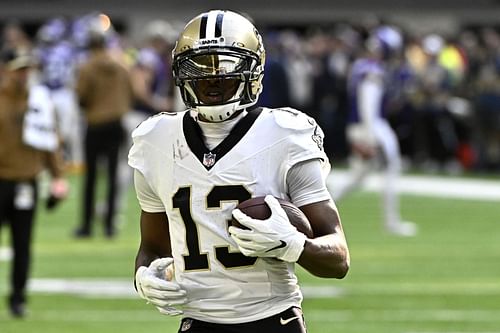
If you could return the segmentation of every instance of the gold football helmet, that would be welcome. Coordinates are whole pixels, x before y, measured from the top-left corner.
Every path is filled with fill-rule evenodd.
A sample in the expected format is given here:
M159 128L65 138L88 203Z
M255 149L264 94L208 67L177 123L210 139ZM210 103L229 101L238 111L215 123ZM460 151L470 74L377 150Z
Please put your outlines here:
M187 106L197 110L207 121L220 122L229 118L237 111L255 104L262 89L262 82L265 58L265 53L261 37L254 25L246 18L232 11L213 10L208 12L200 14L189 22L181 33L173 51L173 73L176 84L179 88L184 102Z

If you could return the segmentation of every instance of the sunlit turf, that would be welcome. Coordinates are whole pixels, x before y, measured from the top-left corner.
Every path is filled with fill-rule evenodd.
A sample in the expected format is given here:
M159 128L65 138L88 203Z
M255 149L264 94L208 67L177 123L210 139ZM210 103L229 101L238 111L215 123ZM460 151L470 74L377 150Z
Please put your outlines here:
M379 194L358 192L338 204L351 253L351 270L344 280L317 279L299 268L298 273L301 283L307 287L323 287L328 292L307 295L303 305L309 332L316 333L350 332L354 333L439 332L500 332L500 204L493 202L455 200L409 196L402 196L403 218L418 223L419 235L413 238L399 238L386 234L382 228ZM104 238L100 221L95 227L94 237L89 240L76 240L70 236L80 219L79 182L73 178L74 187L71 197L54 212L47 212L40 206L34 244L33 278L104 278L129 279L132 288L133 263L139 240L138 229L138 208L133 192L128 191L128 203L118 237L112 240ZM162 316L151 306L139 299L129 298L89 297L43 293L31 293L29 299L29 314L25 320L14 320L8 315L4 299L0 301L0 333L124 332L177 332L178 319ZM7 290L8 264L0 261L0 295L5 296ZM8 244L7 231L2 229L2 245ZM327 296L332 289L335 296Z

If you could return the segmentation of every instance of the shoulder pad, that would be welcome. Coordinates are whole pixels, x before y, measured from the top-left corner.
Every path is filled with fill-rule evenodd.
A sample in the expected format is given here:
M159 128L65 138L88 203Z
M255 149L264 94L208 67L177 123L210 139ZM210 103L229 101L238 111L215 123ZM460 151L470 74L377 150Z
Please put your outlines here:
M152 132L155 127L157 127L160 122L164 119L180 117L185 113L183 112L174 113L168 112L163 112L152 116L142 122L136 127L132 133L132 138L134 138L147 135L148 133Z
M287 107L285 108L272 109L271 111L277 124L283 128L299 130L305 130L315 128L317 125L315 120L302 112L292 108Z

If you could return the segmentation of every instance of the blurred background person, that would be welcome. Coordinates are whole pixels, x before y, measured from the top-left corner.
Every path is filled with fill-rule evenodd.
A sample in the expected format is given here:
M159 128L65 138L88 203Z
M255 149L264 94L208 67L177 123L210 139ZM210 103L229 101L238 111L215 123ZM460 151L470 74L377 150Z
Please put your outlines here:
M2 31L2 48L7 49L18 50L24 52L30 52L33 46L31 40L19 22L14 20L6 23Z
M132 105L133 93L129 73L126 68L107 52L106 45L106 33L100 25L91 29L88 38L88 58L78 71L76 86L78 100L86 119L87 126L84 143L86 173L85 178L83 202L83 212L81 224L75 231L75 237L82 238L90 237L92 233L92 225L95 213L95 200L98 163L105 159L107 169L106 178L107 184L106 207L104 215L104 232L106 237L111 238L115 236L116 232L115 218L118 175L118 162L120 150L126 141L126 134L123 124L123 118L130 110Z
M77 172L81 172L83 164L82 119L74 91L75 77L75 72L78 58L76 48L69 38L69 23L65 18L57 17L48 21L41 26L37 33L37 42L36 53L38 60L40 75L40 81L50 89L51 95L56 107L56 110L59 121L60 131L63 142L64 154L65 161L70 169Z
M474 67L476 70L471 78L470 91L474 92L470 96L474 107L476 118L475 135L479 144L478 151L478 163L482 170L493 171L498 171L500 168L500 33L492 28L482 28L477 36L468 34L469 48L469 58L474 59L474 64L480 63L480 66Z
M273 108L284 107L290 105L290 86L291 82L299 81L303 78L295 77L291 81L287 72L288 59L283 48L283 45L281 41L281 34L278 32L268 31L264 42L266 46L266 57L265 64L266 74L263 79L263 90L257 102L258 105Z
M439 35L435 34L431 34L424 37L421 43L424 59L423 66L417 70L418 89L414 98L416 111L415 124L415 162L430 171L444 165L454 159L454 154L458 141L453 125L450 114L447 109L447 102L450 98L452 87L452 78L449 72L439 60L439 56L445 47L445 40Z
M390 59L400 52L403 45L402 35L395 27L387 26L381 26L372 31L366 41L365 53L352 64L348 81L349 113L348 126L346 130L347 138L352 151L350 176L342 187L331 189L334 199L338 200L360 185L366 176L377 167L377 162L383 163L385 170L385 174L383 194L383 215L385 229L392 234L403 236L413 236L418 232L415 224L401 220L397 186L401 171L401 160L397 136L385 118L385 104L388 98L386 68Z
M28 86L29 74L33 64L33 58L24 50L5 49L1 52L0 101L0 222L10 225L11 241L13 252L13 257L8 304L11 314L16 317L23 317L26 312L26 287L31 265L31 250L34 222L39 190L37 178L44 168L48 168L52 177L50 188L50 196L58 201L66 196L68 191L67 181L62 177L64 165L60 154L55 111L49 92L44 86L38 85Z
M164 20L156 19L148 23L144 28L141 35L142 39L134 52L129 68L133 93L133 102L131 111L124 116L123 124L126 132L126 147L119 156L118 177L118 189L116 197L117 219L124 220L122 213L126 208L127 198L126 193L133 181L133 173L127 162L127 153L132 144L131 139L131 133L142 121L160 112L170 112L178 109L180 101L176 101L177 96L171 72L171 54L176 38L177 31L174 25Z
M145 27L143 33L143 44L139 48L133 65L131 69L131 74L134 93L134 100L133 111L127 115L130 130L132 130L141 122L150 116L160 112L171 111L175 108L174 96L174 84L171 72L171 53L176 37L176 33L171 24L163 20L154 20Z

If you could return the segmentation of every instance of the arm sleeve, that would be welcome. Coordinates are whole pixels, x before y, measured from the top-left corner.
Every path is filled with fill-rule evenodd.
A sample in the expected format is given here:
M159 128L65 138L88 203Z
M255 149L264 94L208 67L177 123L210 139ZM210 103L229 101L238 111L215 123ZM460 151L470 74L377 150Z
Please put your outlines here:
M153 213L164 212L166 211L162 201L151 188L144 177L141 172L136 169L134 172L134 182L136 194L139 203L142 210L146 212Z
M288 188L288 193L293 203L298 207L317 202L328 200L332 200L331 196L327 189L325 181L325 175L324 162L319 159L313 159L295 164L288 172L286 180Z
M52 152L44 152L46 161L47 167L53 179L54 178L60 178L64 176L64 167L65 167L61 149L56 150L58 151Z

